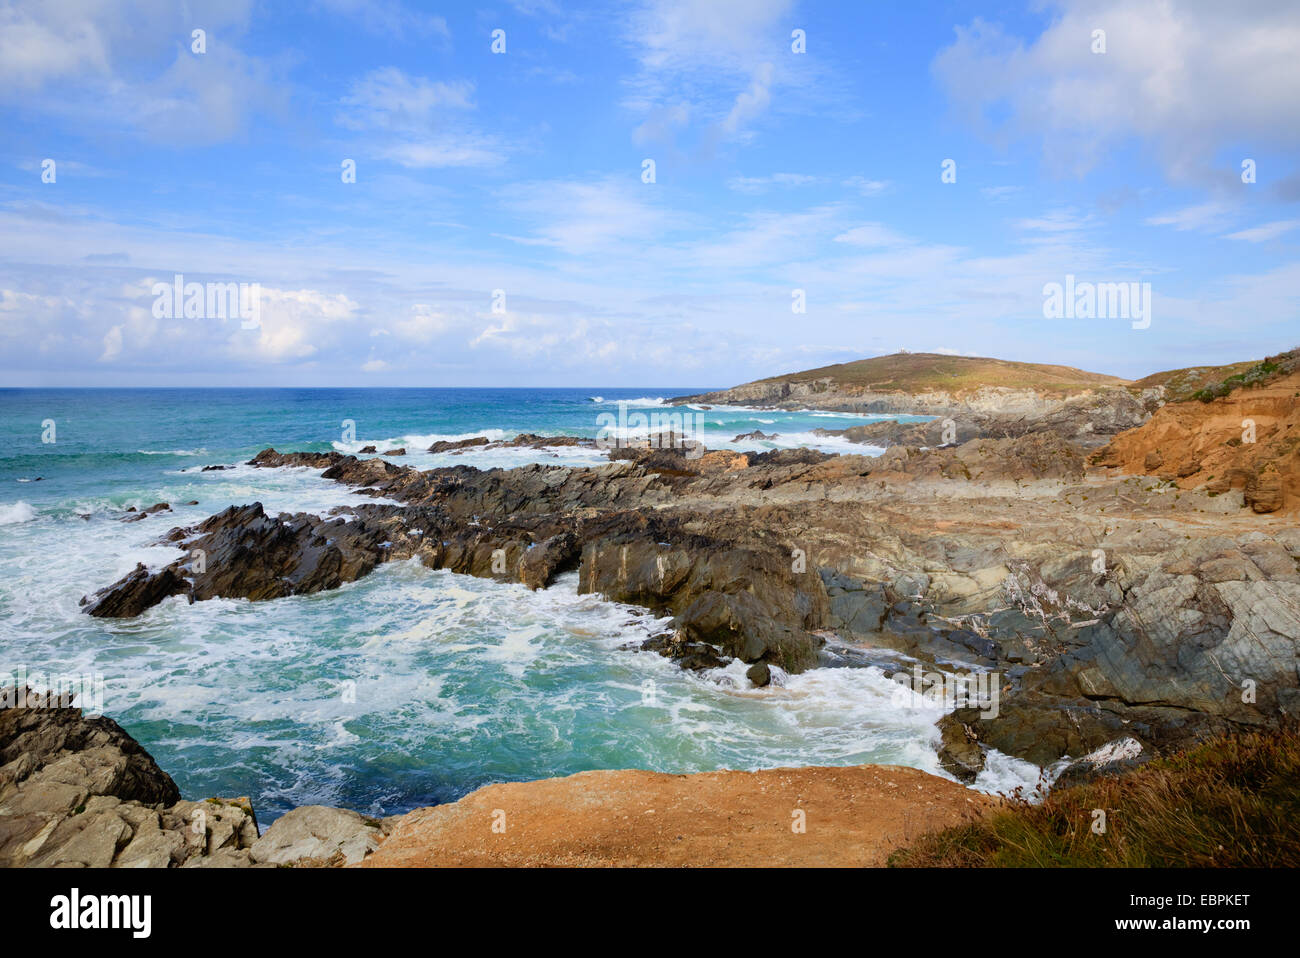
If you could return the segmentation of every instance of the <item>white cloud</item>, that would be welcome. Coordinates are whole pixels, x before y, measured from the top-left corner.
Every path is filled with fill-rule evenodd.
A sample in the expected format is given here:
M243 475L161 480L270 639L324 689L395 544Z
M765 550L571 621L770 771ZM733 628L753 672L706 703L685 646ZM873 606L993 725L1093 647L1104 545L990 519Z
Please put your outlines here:
M412 10L397 0L315 0L318 5L337 14L348 17L370 32L402 38L411 33L421 36L436 36L448 40L451 34L445 18Z
M632 37L640 48L640 59L645 66L655 70L691 70L706 66L736 72L748 72L762 51L770 49L768 38L793 7L793 0L647 0L633 17Z
M289 290L263 287L260 291L260 328L255 330L233 329L227 341L230 354L238 359L266 363L282 363L305 359L335 342L337 334L332 327L353 320L358 310L358 304L342 293L332 294L309 289Z
M1091 222L1091 216L1080 216L1075 210L1065 209L1058 209L1047 212L1042 217L1018 219L1014 224L1016 228L1022 230L1049 233L1060 233L1077 231L1086 228Z
M418 343L428 343L447 332L458 324L458 320L448 312L429 304L416 304L411 307L410 317L392 322L393 331L399 338ZM377 335L377 331L372 331L371 336Z
M338 120L343 125L353 129L377 129L404 132L427 129L448 109L473 110L474 84L468 81L446 82L408 76L396 67L385 67L373 71L354 83L349 93L340 102L350 110Z
M1012 185L1004 185L1000 186L981 187L981 193L994 200L1003 200L1020 191L1023 187Z
M434 81L424 77L412 77L395 67L385 67L373 71L355 82L340 102L344 108L335 119L338 125L365 134L363 144L368 154L411 168L464 167L485 167L497 165L504 160L504 148L498 138L467 127L464 115L474 110L474 84L468 81Z
M1300 227L1300 220L1281 220L1227 234L1226 238L1254 242L1262 242L1274 239Z
M637 179L612 177L593 181L573 180L515 184L502 190L499 196L507 207L532 219L536 225L531 235L507 237L518 242L552 247L575 256L609 252L610 244L632 240L644 243L653 242L671 225L672 219L666 211L650 202L656 190Z
M103 351L99 360L105 362L115 359L121 352L123 339L122 325L114 325L105 335L103 341Z
M1040 139L1048 162L1063 172L1085 174L1122 139L1135 138L1149 146L1174 179L1202 179L1221 168L1220 150L1239 143L1251 143L1255 149L1300 142L1300 71L1295 68L1295 51L1300 48L1300 17L1290 0L1232 3L1215 0L1171 0L1136 4L1123 0L1051 0L1054 15L1044 33L1029 42L1007 35L999 26L979 20L958 29L956 41L937 56L932 67L954 103L980 127L995 135L1031 136ZM1092 31L1101 27L1106 33L1106 53L1092 53ZM991 121L991 110L1005 106L1008 119L1000 125Z
M756 194L764 192L773 187L794 187L810 185L819 182L820 178L812 175L789 173L775 173L767 176L753 177L735 176L726 181L726 186L733 191L750 194Z
M835 241L863 247L887 247L908 245L909 239L879 223L868 223L848 230L834 237Z
M1150 217L1145 221L1150 225L1164 225L1171 226L1180 231L1213 229L1222 225L1223 221L1232 214L1232 207L1220 201L1210 201L1198 204Z
M876 196L886 191L890 185L889 181L870 179L860 176L853 176L845 179L843 185L855 190L865 196Z
M244 130L250 110L280 110L286 101L273 64L241 52L237 44L248 23L251 0L195 0L184 5L131 3L126 0L84 0L69 7L40 0L16 0L0 6L0 99L25 108L34 92L41 92L42 118L61 117L85 129L124 128L158 144L191 146L227 140ZM191 51L191 31L200 23L210 40L205 54Z
M755 70L748 88L737 95L731 110L721 124L721 129L731 137L745 132L745 127L763 113L770 104L774 70L773 64L765 61Z
M670 146L689 118L704 121L703 141L706 148L721 140L751 138L750 128L771 106L774 88L787 78L788 68L777 69L776 64L787 61L789 29L783 26L794 0L643 0L631 18L628 36L637 52L641 70L628 84L636 92L628 98L625 105L649 117L636 131L637 143L660 142Z

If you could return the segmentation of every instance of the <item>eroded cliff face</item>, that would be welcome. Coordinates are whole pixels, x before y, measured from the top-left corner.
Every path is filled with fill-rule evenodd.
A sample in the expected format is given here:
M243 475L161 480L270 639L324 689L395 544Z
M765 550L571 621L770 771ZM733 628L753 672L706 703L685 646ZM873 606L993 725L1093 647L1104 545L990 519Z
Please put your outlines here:
M1148 423L1119 435L1095 458L1095 463L1120 473L1153 475L1188 489L1203 487L1215 494L1240 489L1248 505L1257 513L1294 514L1300 507L1300 371L1253 388L1241 388L1207 403L1198 399L1166 404L1157 411Z

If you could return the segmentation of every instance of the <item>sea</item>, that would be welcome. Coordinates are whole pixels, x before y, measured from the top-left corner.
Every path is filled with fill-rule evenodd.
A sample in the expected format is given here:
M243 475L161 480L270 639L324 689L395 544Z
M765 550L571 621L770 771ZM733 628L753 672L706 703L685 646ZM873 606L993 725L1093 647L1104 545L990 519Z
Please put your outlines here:
M521 434L597 436L605 414L661 411L667 398L695 391L613 387L576 389L0 389L0 682L24 672L38 687L79 680L102 691L96 709L121 724L173 776L186 798L249 796L263 827L294 806L323 803L381 816L454 800L486 784L554 777L592 769L641 768L675 773L813 765L899 764L946 776L936 759L938 706L898 707L897 686L879 666L825 666L754 688L740 663L708 672L686 672L654 653L631 650L665 623L645 610L577 593L576 573L564 576L542 592L397 561L334 591L267 601L170 599L134 619L95 619L81 611L80 600L141 564L159 568L182 554L161 537L232 505L261 502L268 512L326 512L338 506L370 501L306 468L259 469L243 464L260 450L349 452L406 447L403 464L507 469L531 463L597 465L607 460L597 448L522 448L433 455L425 451L434 441ZM827 412L691 406L708 448L765 449L801 446L861 454L881 451L815 433L885 418ZM1034 766L996 753L974 787L993 793L1034 786L1040 773ZM160 502L173 510L128 523L126 510ZM756 429L777 439L732 441Z

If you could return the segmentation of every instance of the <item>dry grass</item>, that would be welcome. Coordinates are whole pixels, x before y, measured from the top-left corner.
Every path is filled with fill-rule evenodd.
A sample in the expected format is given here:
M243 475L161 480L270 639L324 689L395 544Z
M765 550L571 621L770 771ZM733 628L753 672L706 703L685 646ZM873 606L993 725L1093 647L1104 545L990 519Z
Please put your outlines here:
M1041 390L1046 393L1063 395L1103 386L1124 386L1127 381L1117 377L1085 371L1065 366L1017 362L987 358L921 353L899 353L778 376L759 381L802 381L830 377L840 384L884 391L898 390L910 392L933 389L960 393L988 386Z
M1300 867L1300 728L1291 723L1284 729L1227 735L1123 774L1053 791L1038 806L1014 796L1005 807L975 822L933 833L890 856L889 865L903 867ZM1095 809L1106 811L1105 833L1093 832Z

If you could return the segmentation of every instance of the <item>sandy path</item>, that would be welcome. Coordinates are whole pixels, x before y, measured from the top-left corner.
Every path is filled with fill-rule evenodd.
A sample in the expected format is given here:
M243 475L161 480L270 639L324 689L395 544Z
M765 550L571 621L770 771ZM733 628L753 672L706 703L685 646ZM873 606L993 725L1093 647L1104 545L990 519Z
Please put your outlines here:
M843 768L816 767L675 775L643 771L589 771L558 779L487 786L450 805L419 809L403 816L382 846L365 861L365 866L881 866L892 850L924 832L955 824L990 807L991 798L915 769L892 766L860 766ZM795 810L802 810L807 830L795 832Z

